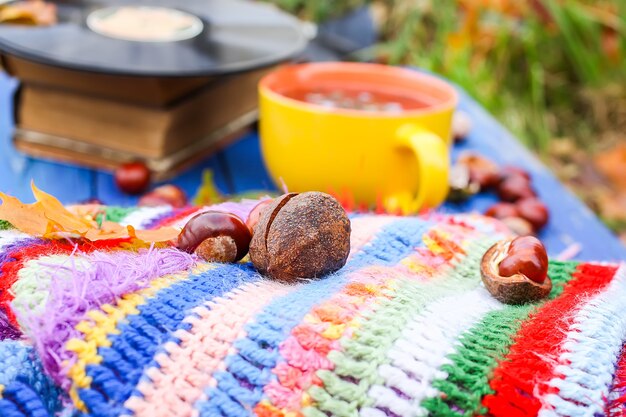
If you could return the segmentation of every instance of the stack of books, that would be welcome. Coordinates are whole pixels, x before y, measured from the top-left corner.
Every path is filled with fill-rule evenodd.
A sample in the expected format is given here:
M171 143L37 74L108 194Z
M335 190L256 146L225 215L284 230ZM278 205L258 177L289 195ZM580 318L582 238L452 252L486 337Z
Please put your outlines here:
M61 160L98 168L114 169L124 162L142 160L152 171L156 180L165 179L203 158L228 145L248 129L257 119L257 83L271 68L218 77L167 78L122 76L71 70L38 63L10 56L2 56L2 67L22 82L15 99L15 125L14 142L17 149L32 156Z

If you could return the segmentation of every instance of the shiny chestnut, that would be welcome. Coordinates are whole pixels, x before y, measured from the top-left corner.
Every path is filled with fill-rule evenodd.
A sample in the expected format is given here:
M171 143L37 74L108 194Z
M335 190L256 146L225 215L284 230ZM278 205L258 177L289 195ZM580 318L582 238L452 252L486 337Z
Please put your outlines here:
M526 236L497 242L484 255L481 262L481 276L486 288L495 298L504 303L511 304L522 304L537 301L547 296L552 288L552 283L547 274L548 268L548 257L544 246L539 240L531 236Z
M519 213L516 206L514 204L505 202L498 202L488 208L485 213L486 216L491 217L498 219L502 219L510 217L518 217Z
M526 177L516 175L507 178L498 184L497 192L500 199L506 202L515 202L522 199L527 198L535 197L536 195L531 185L530 181L525 178Z
M208 211L198 214L189 220L179 235L177 247L181 250L190 253L195 253L206 261L227 263L240 261L248 252L252 236L244 221L234 214L216 211Z
M146 190L150 183L151 173L147 166L141 162L132 162L121 165L114 173L114 180L119 189L128 194L138 194Z
M490 188L497 185L500 179L500 174L499 167L494 162L483 156L473 153L465 153L459 157L458 164L466 165L469 170L470 181L479 185L482 190Z
M252 234L254 233L254 230L259 221L260 218L263 212L273 201L273 199L267 199L258 203L250 212L246 221L246 224Z
M516 204L516 206L519 216L531 223L535 231L539 231L548 223L549 217L549 211L546 205L537 198L528 198L520 200Z
M137 206L150 207L169 205L175 208L181 208L187 206L187 197L184 191L176 185L166 184L158 187L142 196L139 200Z
M532 225L526 220L520 217L506 217L499 220L504 224L505 224L510 231L519 236L528 236L534 234L534 229Z
M520 176L524 178L528 181L531 181L531 176L529 172L522 168L516 166L508 165L501 168L501 181L511 177L516 176Z

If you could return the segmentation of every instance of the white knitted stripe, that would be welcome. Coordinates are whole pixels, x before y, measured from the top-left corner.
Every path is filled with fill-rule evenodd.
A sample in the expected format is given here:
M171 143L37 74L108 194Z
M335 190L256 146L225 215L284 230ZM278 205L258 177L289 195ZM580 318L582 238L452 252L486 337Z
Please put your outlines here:
M606 289L588 300L576 314L563 346L563 352L559 357L555 372L559 377L554 378L548 383L553 387L558 388L558 394L546 394L542 400L543 406L539 413L539 417L571 416L576 417L603 415L605 402L608 397L610 388L623 343L626 339L626 264L622 264Z
M172 211L172 206L160 206L158 207L141 207L127 215L120 223L123 227L124 226L130 225L136 228L143 228L150 222L154 219L158 217L166 214Z
M50 291L50 284L53 278L60 279L70 279L78 271L88 268L89 264L85 256L79 253L76 254L50 255L28 260L17 273L18 278L11 287L14 298L11 303L11 307L16 314L19 320L29 314L39 314L47 302ZM20 322L21 327L26 329L26 323Z
M195 210L189 214L175 221L170 225L174 227L179 227L181 228L185 226L189 221L190 219L199 214L210 210L210 207L200 207L196 210Z
M442 365L450 362L447 356L455 352L459 336L484 317L488 312L500 309L504 306L493 297L481 286L471 291L443 298L432 303L417 317L409 323L387 354L390 363L381 365L378 369L378 374L385 383L370 387L368 395L373 402L373 407L387 409L401 417L425 416L428 412L419 405L425 398L434 397L440 393L430 385L434 379L447 377L446 373L440 369ZM360 413L360 417L371 417L380 415L376 408L363 408ZM404 395L400 395L393 389L401 391Z
M30 235L20 232L16 230L11 229L7 230L0 231L0 250L5 247L17 242L31 237Z

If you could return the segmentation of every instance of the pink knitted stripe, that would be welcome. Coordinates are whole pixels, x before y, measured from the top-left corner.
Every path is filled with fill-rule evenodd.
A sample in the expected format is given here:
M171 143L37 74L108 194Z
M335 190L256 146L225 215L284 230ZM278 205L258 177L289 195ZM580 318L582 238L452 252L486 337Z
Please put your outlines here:
M143 394L143 398L131 397L126 403L126 407L135 412L135 416L167 416L172 415L193 416L193 404L204 396L204 389L215 384L212 374L217 370L225 369L224 359L227 355L237 353L231 345L235 340L245 337L244 325L250 321L263 307L275 298L293 290L297 286L287 286L271 281L262 281L258 283L244 285L241 290L228 295L228 299L216 299L195 311L201 317L187 320L194 325L189 332L181 331L175 335L181 339L181 344L170 343L164 347L169 354L160 354L155 358L161 367L149 369L146 374L152 382L141 382L137 389ZM362 250L384 226L393 222L397 217L390 216L368 217L352 219L351 248L350 258ZM326 357L320 358L327 366L320 366L325 369L328 365ZM348 292L356 291L350 283ZM390 278L386 273L383 281ZM344 308L351 309L346 304Z
M264 386L264 392L270 402L260 407L280 410L275 415L289 416L293 415L310 401L307 392L313 385L324 385L317 375L320 370L334 370L334 364L328 357L328 352L344 350L338 340L352 337L353 329L358 327L364 316L374 313L384 300L394 297L397 283L404 281L419 281L431 278L450 266L450 260L465 252L460 245L470 229L454 224L439 224L436 230L432 230L423 236L426 247L419 248L394 266L369 266L351 273L349 283L327 301L313 308L303 321L292 330L290 335L280 346L280 352L283 359L272 371L278 378Z
M132 397L124 404L138 416L152 417L177 415L182 417L193 415L193 404L204 396L203 392L206 387L216 385L212 375L216 370L225 369L224 358L229 354L235 353L232 345L234 341L245 336L244 326L269 302L276 297L284 295L298 287L265 280L255 283L246 284L226 296L215 299L198 308L194 312L199 316L186 319L193 327L188 331L177 331L176 336L181 339L181 344L169 343L165 345L166 354L162 353L154 357L161 367L148 369L146 374L153 383L141 382L137 389L143 394L143 398Z
M377 309L381 301L393 296L395 286L398 281L422 279L427 274L412 274L407 266L400 264L390 267L372 266L353 272L350 277L350 283L327 301L313 308L300 324L293 329L290 336L280 345L280 352L285 361L277 365L272 372L278 377L264 388L265 393L273 405L283 410L284 415L288 415L290 411L299 410L304 400L306 403L306 392L311 386L323 384L315 374L320 370L332 370L334 366L327 356L329 351L342 351L339 339L352 337L353 330L364 315Z
M385 226L398 219L398 217L390 216L366 216L362 217L358 217L351 219L351 240L350 244L351 249L350 254L348 259L350 259L356 254Z

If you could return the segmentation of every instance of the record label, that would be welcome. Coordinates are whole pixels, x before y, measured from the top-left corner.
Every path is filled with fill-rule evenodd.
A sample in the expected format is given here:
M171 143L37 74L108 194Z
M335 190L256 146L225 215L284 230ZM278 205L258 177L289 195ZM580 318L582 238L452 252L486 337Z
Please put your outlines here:
M178 41L193 38L203 31L203 23L199 18L191 14L174 9L163 7L141 6L122 6L120 7L110 7L97 10L89 14L86 23L91 30L102 35L123 40L147 42L167 42Z

